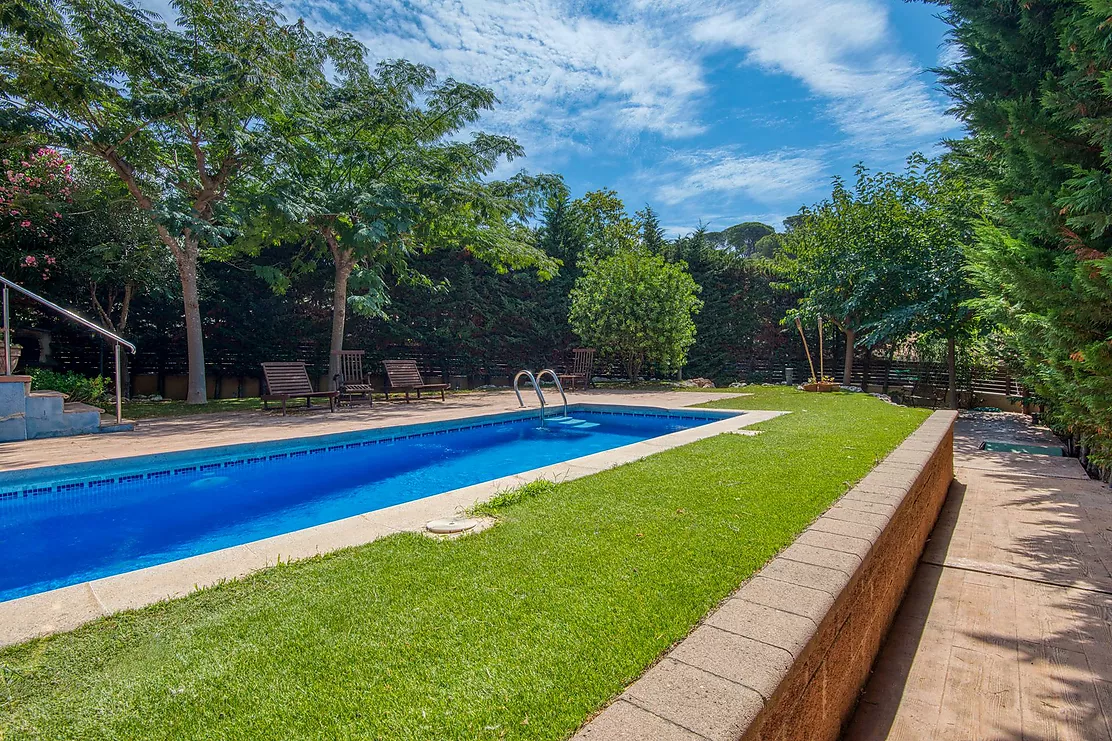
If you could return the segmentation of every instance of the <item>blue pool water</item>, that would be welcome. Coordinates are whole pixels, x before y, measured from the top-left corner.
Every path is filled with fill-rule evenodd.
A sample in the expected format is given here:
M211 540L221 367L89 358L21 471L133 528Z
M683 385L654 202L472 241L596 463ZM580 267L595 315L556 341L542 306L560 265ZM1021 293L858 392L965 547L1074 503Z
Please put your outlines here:
M535 415L462 428L469 420L458 421L455 429L399 428L321 438L320 447L308 448L313 439L249 446L214 449L206 459L202 452L124 459L109 465L55 466L44 479L28 478L26 473L0 475L0 601L137 569L285 533L628 444L721 419L722 415L623 413L581 410L570 413L576 421L566 425L550 419L542 429Z

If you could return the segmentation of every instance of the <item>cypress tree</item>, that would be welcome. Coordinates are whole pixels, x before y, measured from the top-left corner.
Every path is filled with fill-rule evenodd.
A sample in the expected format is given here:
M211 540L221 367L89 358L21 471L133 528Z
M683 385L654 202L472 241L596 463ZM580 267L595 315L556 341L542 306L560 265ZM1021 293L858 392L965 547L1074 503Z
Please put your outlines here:
M1046 408L1048 420L1061 430L1077 436L1098 465L1112 463L1112 275L1112 166L1112 47L1109 43L1107 2L982 2L978 0L950 0L943 15L962 54L958 62L940 73L974 139L955 148L986 181L994 202L995 220L982 228L971 256L973 275L984 296L978 307L999 323L1022 362L1022 381Z

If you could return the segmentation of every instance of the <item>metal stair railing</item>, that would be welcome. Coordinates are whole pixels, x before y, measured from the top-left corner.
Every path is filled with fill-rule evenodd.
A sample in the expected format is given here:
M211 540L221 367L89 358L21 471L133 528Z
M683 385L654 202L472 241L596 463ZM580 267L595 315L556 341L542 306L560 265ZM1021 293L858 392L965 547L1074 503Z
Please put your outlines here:
M519 381L523 375L529 380L537 394L540 404L540 415L541 425L544 425L546 401L538 383L533 374L529 371L523 369L515 375L513 383L513 388L519 402L519 407L525 407L519 389Z
M5 369L11 375L11 352L9 310L9 288L57 312L63 316L111 340L114 344L115 376L115 398L116 424L122 424L121 352L121 346L127 348L133 355L136 351L136 346L128 341L71 311L62 307L35 293L1 276L2 292Z
M551 377L563 400L563 416L568 417L568 404L566 396L561 383L555 371L551 369L544 369L536 374L535 380L538 386L546 375Z

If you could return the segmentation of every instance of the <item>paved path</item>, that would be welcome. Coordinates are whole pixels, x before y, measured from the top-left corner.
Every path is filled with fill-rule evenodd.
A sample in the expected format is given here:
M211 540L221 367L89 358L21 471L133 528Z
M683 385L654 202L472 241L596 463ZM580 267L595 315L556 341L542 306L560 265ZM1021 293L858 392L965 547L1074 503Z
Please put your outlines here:
M251 411L205 414L138 421L135 431L7 443L0 445L0 471L69 463L84 462L241 443L276 440L454 419L477 415L518 410L519 406L513 390L449 394L445 402L435 398L406 403L399 401L377 402L372 406L343 407L332 414L325 407L282 416L277 412ZM567 393L568 403L630 404L672 407L689 406L733 396L737 393L710 390L704 391L591 390ZM522 398L526 405L536 408L537 400L534 391L522 389ZM549 403L553 402L555 391L546 392Z
M1047 431L1026 425L1018 415L981 415L959 419L955 444L955 483L844 741L884 739L951 739L958 741L1017 739L1112 739L1112 490L1088 478L1075 459L981 452L977 447L983 439L1058 444Z

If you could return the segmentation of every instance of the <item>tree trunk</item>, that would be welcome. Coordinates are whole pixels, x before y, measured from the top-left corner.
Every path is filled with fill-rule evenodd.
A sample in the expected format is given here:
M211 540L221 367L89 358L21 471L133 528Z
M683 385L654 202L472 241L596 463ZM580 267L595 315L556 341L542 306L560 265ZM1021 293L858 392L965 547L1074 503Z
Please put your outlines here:
M114 148L101 148L95 147L93 151L96 155L105 159L121 179L142 210L150 214L160 239L168 248L175 259L182 288L188 362L187 404L204 404L207 400L203 344L203 333L199 305L197 274L199 247L198 238L187 230L180 238L171 234L167 227L154 218L153 202L141 189L134 167L124 160ZM194 204L198 211L207 212L212 200L210 196L204 205L198 201Z
M855 330L848 328L844 330L846 339L845 354L842 383L844 385L851 385L854 355Z
M345 331L348 282L354 266L352 251L341 246L335 236L330 230L325 230L325 237L333 257L335 269L334 278L333 314L331 333L328 384L329 390L336 390L335 376L340 373L339 354L343 349Z
M947 343L948 381L948 400L950 409L958 409L956 370L956 342L954 338L948 338Z
M175 256L182 288L188 362L187 404L206 404L207 396L202 326L199 302L197 266L198 247L195 236L186 235L180 250Z

